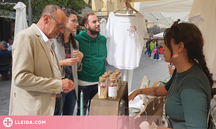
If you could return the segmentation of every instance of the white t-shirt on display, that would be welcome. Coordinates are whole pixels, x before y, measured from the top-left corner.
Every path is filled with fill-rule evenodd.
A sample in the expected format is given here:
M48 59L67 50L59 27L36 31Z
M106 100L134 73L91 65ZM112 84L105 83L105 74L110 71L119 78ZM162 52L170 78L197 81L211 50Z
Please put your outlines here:
M138 67L139 65L142 52L142 50L144 43L144 35L147 31L146 28L145 19L143 15L142 14L138 14L137 13L135 17L130 16L126 16L116 15L112 12L111 12L108 19L106 28L107 46L107 50L108 52L107 57L107 61L109 64L114 66L119 69L123 69L132 70Z
M100 21L100 34L105 36L106 26L106 19L102 18Z

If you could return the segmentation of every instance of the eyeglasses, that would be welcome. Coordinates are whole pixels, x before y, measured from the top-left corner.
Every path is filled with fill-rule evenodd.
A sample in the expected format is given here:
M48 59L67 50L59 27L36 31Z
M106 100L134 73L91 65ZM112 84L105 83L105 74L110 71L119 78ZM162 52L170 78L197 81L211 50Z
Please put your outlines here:
M79 21L75 19L71 19L72 22L76 24L76 23L80 22Z
M66 27L58 22L55 18L50 15L49 15L51 18L57 22L59 26L57 27L62 28L66 29Z

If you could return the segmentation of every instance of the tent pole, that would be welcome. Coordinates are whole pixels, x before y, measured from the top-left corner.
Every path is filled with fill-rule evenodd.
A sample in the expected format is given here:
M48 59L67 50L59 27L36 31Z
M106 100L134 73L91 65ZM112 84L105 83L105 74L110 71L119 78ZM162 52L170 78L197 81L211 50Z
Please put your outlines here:
M132 91L131 90L132 84L133 70L130 70L124 69L123 77L123 81L126 81L127 79L128 83L128 92ZM130 11L128 7L126 7L126 14L130 14ZM127 0L124 2L128 2L131 0Z
M28 18L29 26L31 26L32 22L32 11L31 4L31 0L29 0L28 14Z

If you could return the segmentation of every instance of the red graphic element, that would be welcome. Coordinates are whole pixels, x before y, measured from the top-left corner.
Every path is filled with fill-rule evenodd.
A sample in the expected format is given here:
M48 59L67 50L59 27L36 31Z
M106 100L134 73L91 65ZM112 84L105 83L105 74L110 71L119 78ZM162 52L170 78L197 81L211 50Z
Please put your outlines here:
M136 26L131 26L129 27L131 28L126 30L129 31L129 36L132 40L135 36L135 33L137 30Z

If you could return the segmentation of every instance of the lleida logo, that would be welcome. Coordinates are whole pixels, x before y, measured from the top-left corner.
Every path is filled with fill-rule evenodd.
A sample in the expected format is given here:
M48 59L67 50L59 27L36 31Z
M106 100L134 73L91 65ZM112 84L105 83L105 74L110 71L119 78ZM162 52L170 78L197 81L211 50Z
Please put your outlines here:
M13 120L10 118L8 117L3 120L3 125L6 127L11 127L13 124Z
M130 26L130 28L126 30L129 31L129 36L132 40L135 36L135 33L137 30L136 26Z

